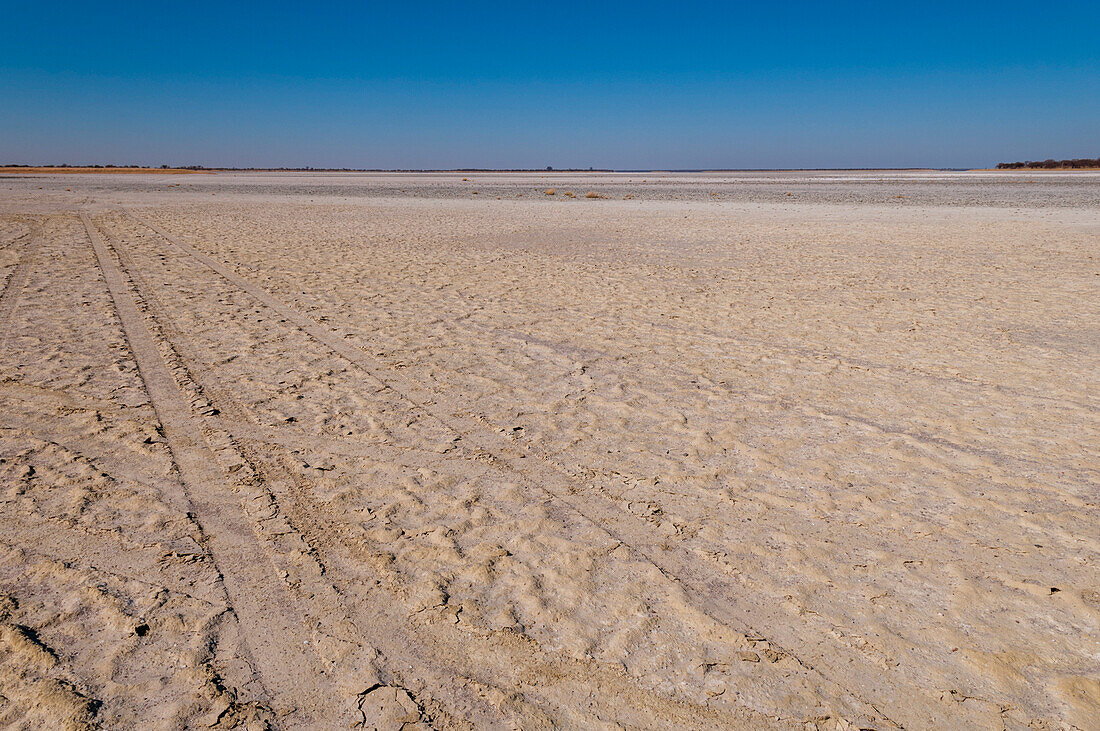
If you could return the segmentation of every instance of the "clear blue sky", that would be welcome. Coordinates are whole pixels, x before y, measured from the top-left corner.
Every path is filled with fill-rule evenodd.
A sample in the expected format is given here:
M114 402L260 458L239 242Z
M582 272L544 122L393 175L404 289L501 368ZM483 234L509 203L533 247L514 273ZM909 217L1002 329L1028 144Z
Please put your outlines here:
M987 166L1000 160L1100 156L1100 2L904 2L615 3L549 2L344 3L64 2L0 0L0 162L124 163L225 166L474 167L597 167L626 168Z

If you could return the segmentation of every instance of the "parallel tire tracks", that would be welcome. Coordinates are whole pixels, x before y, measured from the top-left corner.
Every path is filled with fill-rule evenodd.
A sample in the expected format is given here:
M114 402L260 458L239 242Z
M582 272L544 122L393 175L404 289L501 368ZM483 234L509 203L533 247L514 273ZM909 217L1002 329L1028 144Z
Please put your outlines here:
M231 391L232 386L200 363L210 362L210 355L181 332L119 240L113 245L124 269L130 270L135 289L167 341L182 356L191 377L219 410L206 418L231 438L237 450L255 469L276 499L276 515L284 514L292 530L301 535L320 562L325 581L312 580L302 586L323 614L346 616L363 639L382 653L376 666L385 681L413 693L433 718L448 714L448 709L461 709L461 716L477 725L540 727L555 723L543 711L575 693L576 686L596 679L609 692L602 698L591 698L587 724L620 713L626 718L666 719L673 725L683 709L677 700L638 691L620 669L553 655L514 633L458 628L435 610L409 619L395 593L400 582L387 560L375 555L345 529L331 509L312 498L311 486L291 468L289 450L272 441L272 434L260 428ZM694 709L692 726L709 727L734 724L763 728L778 721L743 706L733 714L702 708ZM433 465L447 456L415 452L390 456L420 466ZM486 694L506 697L522 686L529 689L508 701L507 710L495 709L483 699ZM375 581L355 586L355 577L366 569L374 574ZM606 705L630 697L628 708ZM354 605L344 598L354 594ZM369 584L380 584L377 592Z
M426 714L433 722L448 714L441 704L464 708L464 714L484 725L503 723L499 713L461 683L463 672L470 672L461 659L461 648L455 647L438 659L414 637L410 636L391 598L376 601L367 590L386 570L385 561L367 562L371 581L349 587L330 570L341 560L325 548L331 541L322 512L299 485L293 471L287 467L288 451L271 444L268 436L249 419L245 409L213 374L199 364L205 360L199 349L175 324L166 307L124 247L117 240L110 246L130 279L139 300L164 343L178 355L185 373L178 376L203 391L203 399L216 409L200 418L206 428L223 436L207 438L235 451L250 467L251 501L261 504L260 515L248 516L258 525L261 538L270 538L272 555L282 559L304 547L306 553L292 558L288 563L310 564L307 570L294 573L295 591L304 607L303 617L323 640L322 660L331 663L333 676L350 691L344 695L361 697L376 679L379 687L391 686L414 694L418 686L440 692L440 698L422 698ZM351 546L350 555L363 554L362 546ZM358 593L354 604L347 599L352 592ZM301 540L287 543L287 535Z
M194 517L203 533L205 546L218 568L229 604L241 626L263 684L277 713L287 718L287 725L306 727L334 727L347 724L342 719L343 705L311 645L312 633L299 622L300 615L285 585L275 576L269 551L258 541L240 503L191 416L189 404L180 391L132 297L123 274L92 221L82 211L81 216L140 373L164 433Z

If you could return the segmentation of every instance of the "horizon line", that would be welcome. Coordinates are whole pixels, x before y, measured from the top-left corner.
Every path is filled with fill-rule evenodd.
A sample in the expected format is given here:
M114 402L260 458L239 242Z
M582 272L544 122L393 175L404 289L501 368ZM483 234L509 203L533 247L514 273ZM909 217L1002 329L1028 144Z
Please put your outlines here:
M483 173L506 172L555 173L597 172L602 173L662 173L737 172L810 172L881 171L959 171L990 170L994 168L913 166L899 167L801 167L719 168L478 168L371 168L291 166L252 166L244 167L191 165L165 166L102 164L46 164L2 163L0 169L15 169L20 168L135 170L160 171L255 172L381 172L404 173Z

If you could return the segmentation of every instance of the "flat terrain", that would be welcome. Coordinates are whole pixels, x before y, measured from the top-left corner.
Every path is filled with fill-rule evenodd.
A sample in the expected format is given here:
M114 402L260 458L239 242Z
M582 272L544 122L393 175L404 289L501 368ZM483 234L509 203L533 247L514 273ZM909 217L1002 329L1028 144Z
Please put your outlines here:
M1099 728L1100 672L1100 173L557 174L86 176L0 175L0 727L399 728Z

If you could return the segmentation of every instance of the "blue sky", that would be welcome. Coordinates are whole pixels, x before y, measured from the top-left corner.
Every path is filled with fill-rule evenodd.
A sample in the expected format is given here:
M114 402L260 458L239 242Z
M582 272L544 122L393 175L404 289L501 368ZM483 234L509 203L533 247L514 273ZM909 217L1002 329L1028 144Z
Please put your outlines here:
M168 3L0 2L0 162L407 168L500 167L722 168L923 166L971 168L1002 160L1100 156L1100 2L989 2L529 3L450 2L446 3Z

